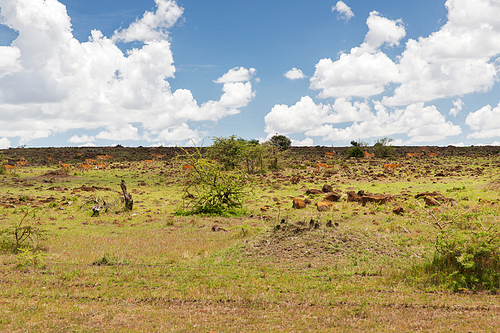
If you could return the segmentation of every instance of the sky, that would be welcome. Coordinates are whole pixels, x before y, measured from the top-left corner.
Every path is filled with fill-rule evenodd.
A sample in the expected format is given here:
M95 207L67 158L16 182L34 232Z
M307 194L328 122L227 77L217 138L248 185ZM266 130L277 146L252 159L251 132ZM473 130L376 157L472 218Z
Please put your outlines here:
M277 134L289 136L295 146L349 146L352 140L372 144L384 137L393 139L393 144L412 146L432 145L443 146L500 145L500 0L424 0L420 1L378 0L312 1L304 0L0 0L0 147L131 146L208 146L214 137L235 135L244 139L265 141Z

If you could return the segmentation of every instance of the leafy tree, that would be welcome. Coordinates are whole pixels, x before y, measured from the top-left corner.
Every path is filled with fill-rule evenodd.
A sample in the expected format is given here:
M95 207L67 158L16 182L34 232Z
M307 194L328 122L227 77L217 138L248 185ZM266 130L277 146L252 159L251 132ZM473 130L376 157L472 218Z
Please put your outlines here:
M274 135L269 141L271 144L272 145L278 148L283 151L289 149L291 146L291 139L283 135Z
M358 141L352 140L351 142L352 148L348 150L347 155L347 157L353 157L360 158L364 157L364 153L362 149L359 147L366 146L366 143L363 142L359 140Z
M240 138L235 135L231 135L231 136L227 138L223 137L215 137L213 141L212 145L209 150L209 155L213 160L217 160L224 165L225 170L231 170L236 168L243 159L243 152L245 149L246 141Z
M186 175L187 178L183 189L184 195L187 201L184 206L185 211L182 213L195 214L208 214L223 215L235 213L242 208L244 196L249 192L248 187L249 179L246 174L236 170L228 171L224 171L223 165L203 158L198 149L192 154L186 151L184 156L193 167Z
M384 138L377 140L375 144L374 145L374 151L375 157L376 157L380 158L393 156L393 147L389 145L393 140L394 139L390 138L384 137Z

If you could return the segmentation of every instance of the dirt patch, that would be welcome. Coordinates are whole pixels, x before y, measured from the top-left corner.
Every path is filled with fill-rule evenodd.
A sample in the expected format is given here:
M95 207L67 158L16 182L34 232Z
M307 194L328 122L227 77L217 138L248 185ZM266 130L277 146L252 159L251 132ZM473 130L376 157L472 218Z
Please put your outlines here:
M74 178L76 178L73 176L68 174L62 170L58 169L60 170L56 170L50 171L42 175L36 177L34 178L53 179Z

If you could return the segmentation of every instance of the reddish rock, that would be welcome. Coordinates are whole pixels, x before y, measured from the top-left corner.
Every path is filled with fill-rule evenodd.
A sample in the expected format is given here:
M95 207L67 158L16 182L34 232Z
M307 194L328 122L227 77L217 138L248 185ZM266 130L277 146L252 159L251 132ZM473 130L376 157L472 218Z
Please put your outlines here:
M400 206L397 207L393 209L393 213L397 214L398 215L402 215L404 211L404 209Z
M329 208L333 205L332 202L319 202L315 204L317 205L316 206L318 211L327 211L331 209Z
M293 201L293 208L298 209L302 209L306 208L306 204L304 200L296 198L294 198Z
M306 194L309 195L314 194L312 195L319 194L324 194L324 192L320 190L316 189L308 189L307 191L306 189Z
M340 200L341 196L340 194L335 193L331 193L329 194L322 199L328 201L333 202L338 202Z
M333 192L333 187L331 185L325 184L322 189L323 192L325 193L329 193Z

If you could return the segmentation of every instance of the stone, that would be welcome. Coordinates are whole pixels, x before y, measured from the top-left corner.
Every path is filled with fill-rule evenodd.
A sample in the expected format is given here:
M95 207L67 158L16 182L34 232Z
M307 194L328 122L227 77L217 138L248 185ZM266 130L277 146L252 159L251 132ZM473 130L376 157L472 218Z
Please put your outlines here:
M333 187L331 185L325 184L322 189L323 192L325 193L329 193L333 192Z
M340 200L341 196L340 194L334 193L329 193L328 195L323 198L323 200L324 200L332 202L338 202Z
M292 207L296 209L302 209L306 208L306 204L304 200L296 198L294 198L293 201L293 205Z
M333 205L332 202L317 202L316 205L318 211L329 211L332 205Z

